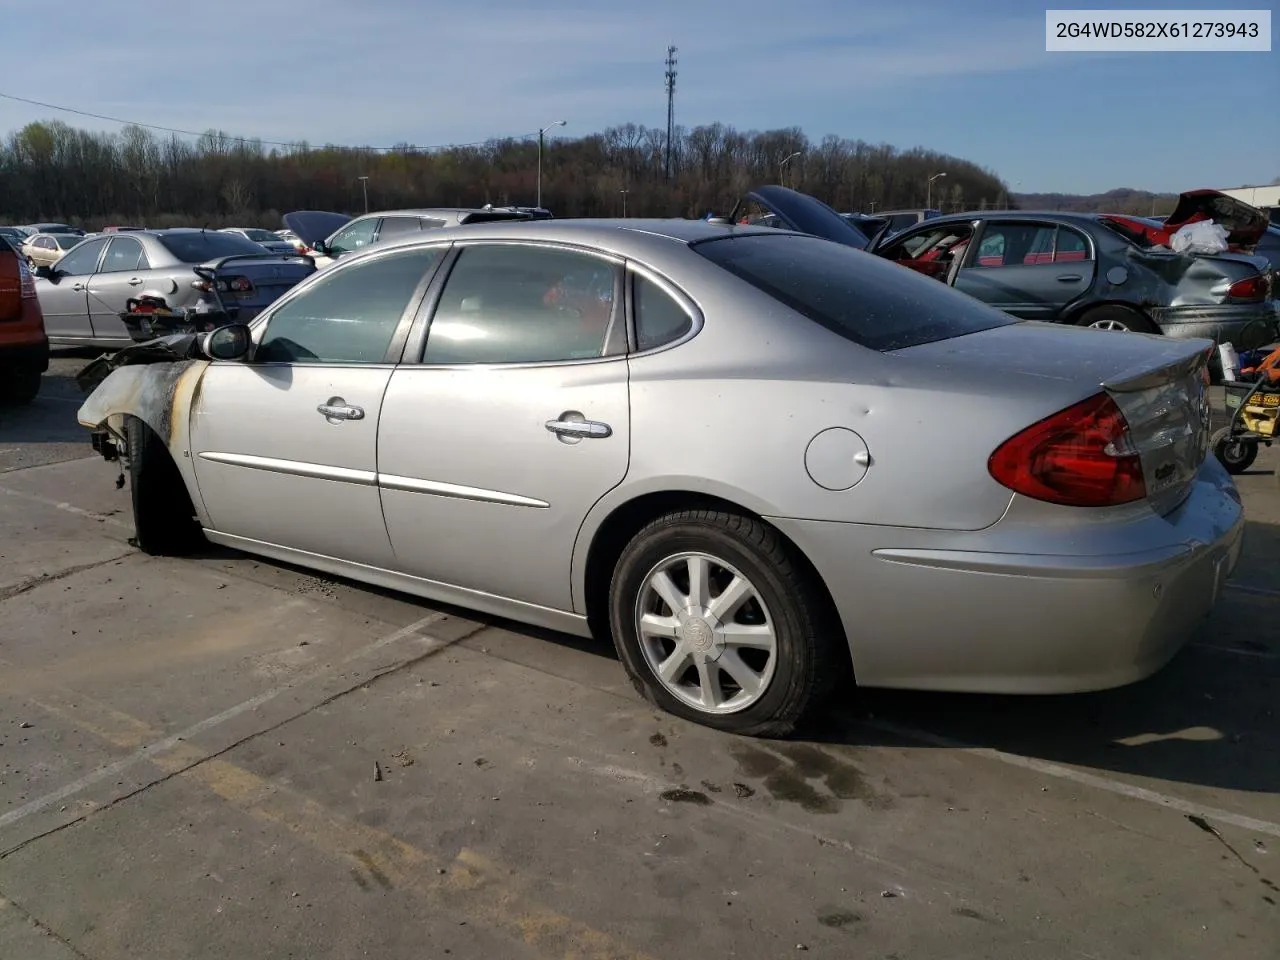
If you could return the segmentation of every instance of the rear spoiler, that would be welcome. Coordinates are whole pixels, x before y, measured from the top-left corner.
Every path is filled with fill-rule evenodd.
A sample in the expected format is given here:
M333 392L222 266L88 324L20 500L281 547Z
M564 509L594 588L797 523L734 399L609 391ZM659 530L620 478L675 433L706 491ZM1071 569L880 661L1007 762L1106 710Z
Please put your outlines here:
M209 280L213 278L202 274L202 270L216 272L228 263L236 261L258 261L266 259L287 259L305 261L314 268L315 264L314 258L305 254L279 254L264 250L263 254L251 254L229 255L206 262L194 268L196 273L204 279Z
M1134 367L1109 378L1100 384L1103 389L1113 393L1128 393L1139 392L1160 386L1172 380L1192 375L1200 366L1207 364L1215 348L1214 342L1206 339L1190 339L1182 340L1161 338L1164 356L1158 366L1153 368L1149 363Z

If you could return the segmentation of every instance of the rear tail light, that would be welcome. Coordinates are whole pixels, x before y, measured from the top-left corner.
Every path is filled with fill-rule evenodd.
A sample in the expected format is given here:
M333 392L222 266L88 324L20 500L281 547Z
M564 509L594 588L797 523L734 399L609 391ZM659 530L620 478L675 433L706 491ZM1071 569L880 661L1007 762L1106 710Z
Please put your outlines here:
M1269 298L1271 285L1269 277L1264 274L1260 274L1235 282L1229 289L1227 295L1230 299L1249 301L1263 301Z
M1067 506L1100 507L1117 505L1143 499L1147 492L1141 462L1123 414L1107 393L1100 393L1032 425L1003 443L989 458L989 472L1001 485L1030 498Z
M33 274L25 260L19 259L20 291L20 295L22 299L37 299L37 291Z
M229 292L240 293L252 292L254 288L252 281L248 277L240 276L234 276L225 278L216 278L215 282L217 291L221 293ZM213 289L209 281L201 278L192 281L192 287L207 293Z

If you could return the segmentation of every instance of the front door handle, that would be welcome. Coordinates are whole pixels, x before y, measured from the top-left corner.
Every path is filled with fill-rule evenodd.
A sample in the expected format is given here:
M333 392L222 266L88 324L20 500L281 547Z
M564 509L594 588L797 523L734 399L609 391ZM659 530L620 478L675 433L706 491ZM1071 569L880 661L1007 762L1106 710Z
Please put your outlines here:
M72 290L77 292L84 291L86 288L85 284L76 282L73 286Z
M144 281L140 278L135 277L128 280L128 284L131 286L136 286L141 285Z
M324 416L328 422L333 423L352 420L360 420L364 418L366 412L361 407L350 405L341 397L331 397L325 402L317 406L317 411Z
M1073 282L1081 280L1082 276L1078 274L1071 274L1067 275L1062 275L1055 278L1060 282Z
M573 438L606 438L612 435L611 427L607 424L595 421L571 419L548 420L545 424L546 429L560 437Z

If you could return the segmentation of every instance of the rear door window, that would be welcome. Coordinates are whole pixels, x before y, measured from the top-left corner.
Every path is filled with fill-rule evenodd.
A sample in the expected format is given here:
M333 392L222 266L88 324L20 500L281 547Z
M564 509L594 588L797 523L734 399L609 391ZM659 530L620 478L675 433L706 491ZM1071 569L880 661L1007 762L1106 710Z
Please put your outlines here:
M99 272L103 273L136 272L141 269L140 262L144 260L142 245L135 239L124 237L115 237L110 242L107 253Z
M416 217L387 217L382 220L378 233L379 240L384 240L419 232L421 228L421 221Z
M875 350L888 351L969 334L1017 322L1013 318L939 282L904 269L886 259L816 238L778 233L713 239L692 244L694 251L792 310L849 340Z

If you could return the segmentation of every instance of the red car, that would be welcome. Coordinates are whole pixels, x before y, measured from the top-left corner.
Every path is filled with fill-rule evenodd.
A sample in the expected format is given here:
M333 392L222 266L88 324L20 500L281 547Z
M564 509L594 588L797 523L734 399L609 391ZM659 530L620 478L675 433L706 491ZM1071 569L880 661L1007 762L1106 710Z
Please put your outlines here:
M0 402L12 404L29 404L38 394L42 376L49 366L49 343L33 277L26 262L8 242L0 237Z

